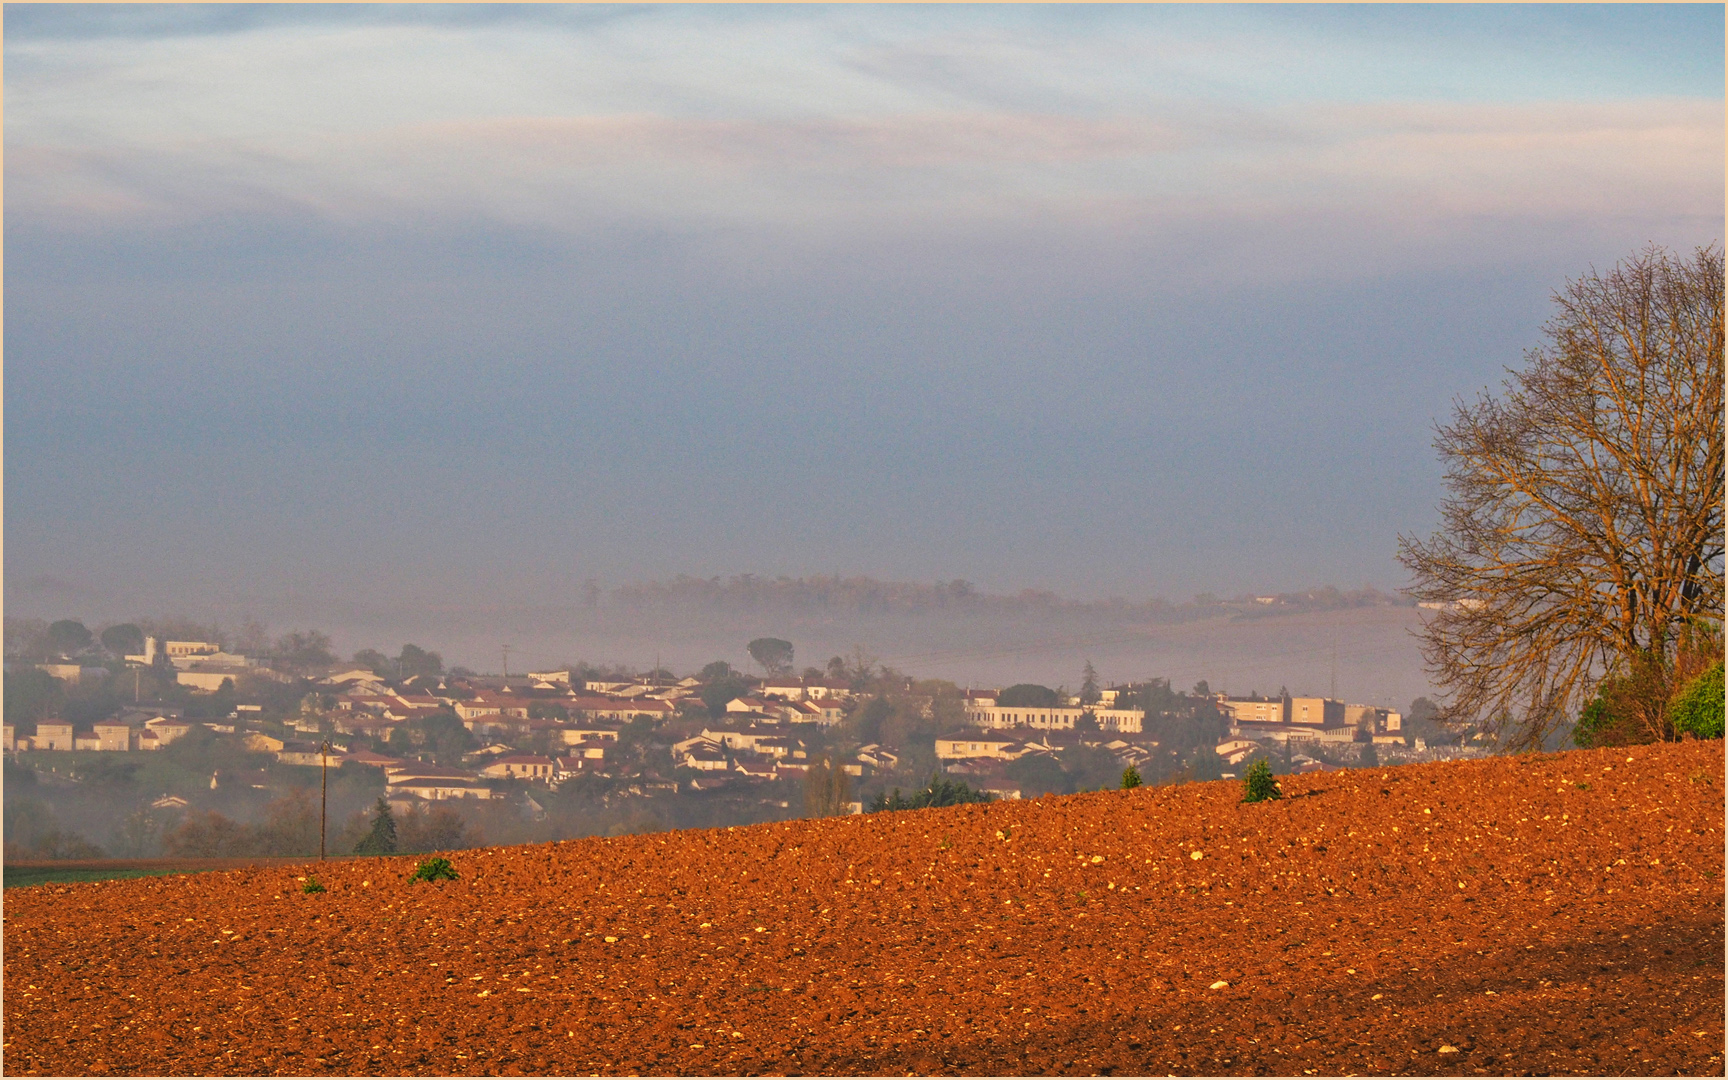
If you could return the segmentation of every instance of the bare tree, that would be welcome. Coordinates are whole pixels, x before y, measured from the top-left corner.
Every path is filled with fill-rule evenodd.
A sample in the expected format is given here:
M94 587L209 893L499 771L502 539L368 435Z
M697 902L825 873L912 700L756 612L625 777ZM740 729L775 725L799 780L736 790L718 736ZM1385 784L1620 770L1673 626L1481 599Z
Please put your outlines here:
M1569 718L1605 676L1651 658L1666 669L1684 627L1697 618L1720 620L1723 612L1723 261L1720 246L1712 245L1683 258L1653 247L1624 261L1603 277L1591 272L1554 297L1558 312L1544 327L1546 344L1529 352L1524 370L1510 372L1501 394L1456 404L1452 423L1438 428L1435 444L1446 466L1440 529L1427 542L1400 536L1400 561L1415 575L1415 598L1440 606L1421 633L1428 669L1448 694L1444 718L1453 723L1477 722L1511 748L1532 748Z
M826 817L846 814L851 800L851 783L842 763L835 762L832 758L825 757L813 763L805 775L805 804L807 814L812 817Z

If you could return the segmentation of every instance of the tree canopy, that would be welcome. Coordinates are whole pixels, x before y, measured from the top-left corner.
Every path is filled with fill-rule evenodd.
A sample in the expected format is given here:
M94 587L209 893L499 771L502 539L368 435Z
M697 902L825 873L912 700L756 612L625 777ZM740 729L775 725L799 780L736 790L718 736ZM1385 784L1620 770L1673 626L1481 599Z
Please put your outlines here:
M886 811L910 810L994 801L992 796L986 792L973 790L963 781L952 780L938 773L933 775L928 787L909 796L903 796L897 787L891 794L885 792L878 795L869 808L872 813Z
M1009 707L1052 708L1059 706L1059 697L1056 691L1048 687L1036 684L1016 684L1005 689L997 697L998 706Z
M1095 704L1101 700L1101 694L1096 670L1089 658L1084 664L1079 695L1081 706L1087 707Z
M81 621L67 619L54 622L48 627L48 636L51 646L60 653L72 654L90 646L95 639L92 633Z
M1422 632L1424 658L1446 697L1446 720L1477 723L1512 747L1536 747L1592 696L1606 676L1653 679L1647 699L1666 703L1675 688L1672 664L1683 629L1700 617L1720 623L1723 605L1723 260L1714 244L1683 258L1654 247L1621 262L1604 276L1591 272L1557 293L1545 338L1495 394L1460 403L1434 440L1446 469L1440 528L1427 540L1400 537L1400 559L1415 577L1413 596L1437 608ZM1673 737L1671 724L1647 724L1653 737Z
M107 651L116 656L137 655L143 652L145 635L137 625L130 623L122 623L104 629L100 636L100 642Z
M747 648L753 659L770 675L781 675L793 669L794 647L791 643L782 639L764 637L755 639L748 643Z

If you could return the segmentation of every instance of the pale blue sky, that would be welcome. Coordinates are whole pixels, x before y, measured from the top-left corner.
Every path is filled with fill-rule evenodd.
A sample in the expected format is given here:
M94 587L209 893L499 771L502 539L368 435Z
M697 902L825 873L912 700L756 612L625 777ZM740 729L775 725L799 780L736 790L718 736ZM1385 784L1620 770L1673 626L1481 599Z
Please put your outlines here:
M1431 527L1440 471L1428 446L1432 421L1534 345L1553 289L1651 242L1687 248L1722 237L1723 11L1722 6L553 8L5 7L7 595L11 611L113 615L169 608L233 619L295 603L447 606L481 597L556 602L592 575L606 585L682 573L860 573L1102 597L1400 583L1394 536Z

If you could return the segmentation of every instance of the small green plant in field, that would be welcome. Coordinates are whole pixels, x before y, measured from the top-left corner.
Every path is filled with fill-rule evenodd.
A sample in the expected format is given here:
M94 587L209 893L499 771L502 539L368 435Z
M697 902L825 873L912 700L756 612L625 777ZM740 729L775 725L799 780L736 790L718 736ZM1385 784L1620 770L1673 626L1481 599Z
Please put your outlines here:
M309 878L304 881L301 890L303 894L310 894L323 893L327 891L325 887L314 878Z
M1125 770L1122 776L1121 787L1122 790L1130 790L1139 787L1142 783L1142 779L1136 768L1129 766Z
M1252 803L1256 802L1281 799L1282 794L1272 773L1269 763L1262 759L1254 763L1247 771L1244 778L1245 786L1244 802Z
M458 880L458 876L449 861L442 857L434 857L418 863L413 874L408 879L410 883L418 881Z

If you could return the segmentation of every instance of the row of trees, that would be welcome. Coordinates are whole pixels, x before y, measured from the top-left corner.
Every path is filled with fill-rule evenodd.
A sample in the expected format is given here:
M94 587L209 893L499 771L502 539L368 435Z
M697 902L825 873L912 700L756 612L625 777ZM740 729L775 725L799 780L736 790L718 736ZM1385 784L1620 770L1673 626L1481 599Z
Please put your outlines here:
M438 677L444 674L443 658L438 652L425 650L413 644L404 644L396 657L392 658L375 649L368 648L355 653L352 659L355 664L373 672L383 678L398 680L405 680L420 677Z
M297 630L273 638L262 624L247 623L238 634L231 634L214 624L202 624L184 619L147 620L110 624L95 633L77 619L63 619L51 622L39 619L6 617L5 624L5 655L10 659L34 662L61 660L87 660L100 665L143 653L146 635L165 640L189 640L211 642L262 661L270 667L289 674L314 673L336 662L329 636L317 630Z

